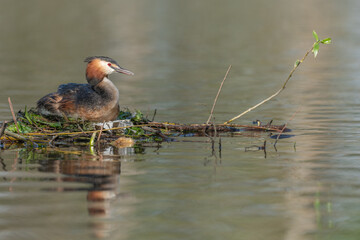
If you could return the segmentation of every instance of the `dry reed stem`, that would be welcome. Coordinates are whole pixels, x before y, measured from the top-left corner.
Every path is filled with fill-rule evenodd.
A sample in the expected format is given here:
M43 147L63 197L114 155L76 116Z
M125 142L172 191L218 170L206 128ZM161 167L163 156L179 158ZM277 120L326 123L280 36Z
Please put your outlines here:
M19 140L23 141L27 141L30 140L25 137L18 134L17 134L5 129L4 133L7 135Z
M214 100L214 102L211 110L210 115L206 123L206 124L210 124L209 123L212 117L216 103L222 89L222 87L232 66L233 65L229 65L229 66L223 79L220 86L216 96Z
M100 141L103 130L103 126L104 127L105 122L104 120L100 130L97 140L98 144Z
M249 112L253 110L263 104L269 101L281 93L285 88L289 80L292 76L294 72L298 67L305 59L308 55L313 49L314 47L311 48L311 49L307 51L303 58L296 63L287 78L285 82L282 86L277 92L259 103L243 112L235 117L229 120L224 123L225 125L239 118Z
M20 134L20 133L17 121L15 115L12 103L10 97L8 97L9 106L11 111L12 115L17 131L18 134Z

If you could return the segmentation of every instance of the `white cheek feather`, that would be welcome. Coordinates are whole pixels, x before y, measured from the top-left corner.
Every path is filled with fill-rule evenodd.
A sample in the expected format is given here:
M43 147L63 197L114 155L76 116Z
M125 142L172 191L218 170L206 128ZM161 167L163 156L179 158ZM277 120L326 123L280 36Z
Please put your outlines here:
M100 63L105 73L108 75L114 72L115 70L109 66L108 67L108 63L104 61L100 61Z

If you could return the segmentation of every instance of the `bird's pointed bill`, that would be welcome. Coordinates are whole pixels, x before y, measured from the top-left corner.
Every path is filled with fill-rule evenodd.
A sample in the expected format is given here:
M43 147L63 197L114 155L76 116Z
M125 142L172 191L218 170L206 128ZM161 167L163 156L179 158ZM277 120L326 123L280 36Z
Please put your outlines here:
M134 73L130 71L117 66L112 65L111 67L116 71L116 72L121 73L128 75L134 75Z

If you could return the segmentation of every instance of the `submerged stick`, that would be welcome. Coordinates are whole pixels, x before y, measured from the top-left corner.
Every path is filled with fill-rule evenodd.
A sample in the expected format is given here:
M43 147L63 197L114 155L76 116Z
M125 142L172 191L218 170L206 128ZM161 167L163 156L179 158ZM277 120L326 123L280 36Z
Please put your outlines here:
M243 112L237 116L225 122L224 124L228 124L244 115L249 112L253 110L263 104L269 101L278 95L285 89L286 85L292 76L294 72L298 67L305 59L309 54L309 53L313 51L315 44L314 44L312 48L306 52L306 53L302 59L295 62L293 69L291 71L286 80L282 86L277 92L272 95L254 106ZM319 41L315 42L317 43L321 42Z
M210 124L209 123L212 117L216 103L222 89L222 87L225 81L230 70L232 66L233 65L229 65L229 66L225 75L222 81L216 96L211 110L210 115L206 123L206 124Z
M292 115L288 122L287 122L286 122L281 130L277 136L277 137L275 141L274 146L276 149L276 145L281 135L284 131L286 128L288 124L288 123L289 122L293 120L296 114L300 111L300 106L297 111Z
M18 134L20 134L20 133L17 121L15 116L13 107L10 97L8 97L9 106L11 111L12 115L17 131Z

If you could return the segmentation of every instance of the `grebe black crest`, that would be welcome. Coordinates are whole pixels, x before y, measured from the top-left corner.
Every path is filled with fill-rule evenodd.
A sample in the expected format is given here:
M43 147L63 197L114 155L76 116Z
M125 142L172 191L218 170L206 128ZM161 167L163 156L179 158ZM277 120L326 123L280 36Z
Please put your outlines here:
M51 115L54 116L78 118L91 121L111 121L116 119L119 113L119 93L117 87L107 78L111 73L116 72L130 75L134 75L132 72L121 67L116 61L111 58L103 56L95 56L91 57L88 57L83 61L87 62L86 77L88 84L80 84L74 83L64 84L59 86L57 92L51 93L41 98L37 103L37 108L40 114L47 116Z

